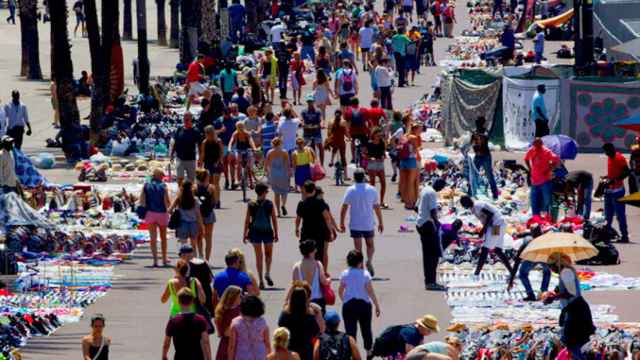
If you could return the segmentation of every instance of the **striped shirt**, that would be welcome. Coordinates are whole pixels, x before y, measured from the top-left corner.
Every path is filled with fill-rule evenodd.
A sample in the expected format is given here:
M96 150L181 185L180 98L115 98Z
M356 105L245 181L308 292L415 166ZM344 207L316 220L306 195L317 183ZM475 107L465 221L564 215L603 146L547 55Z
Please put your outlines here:
M262 126L262 147L264 155L272 148L271 141L276 137L277 127L274 121L264 123Z

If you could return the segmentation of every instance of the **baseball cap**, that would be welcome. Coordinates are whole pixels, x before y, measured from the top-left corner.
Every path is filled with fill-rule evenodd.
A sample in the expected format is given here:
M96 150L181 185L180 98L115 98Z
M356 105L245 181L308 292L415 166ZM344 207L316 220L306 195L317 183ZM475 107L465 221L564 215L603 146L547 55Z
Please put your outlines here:
M331 327L335 327L340 323L341 319L339 314L334 310L327 310L324 317L326 324Z

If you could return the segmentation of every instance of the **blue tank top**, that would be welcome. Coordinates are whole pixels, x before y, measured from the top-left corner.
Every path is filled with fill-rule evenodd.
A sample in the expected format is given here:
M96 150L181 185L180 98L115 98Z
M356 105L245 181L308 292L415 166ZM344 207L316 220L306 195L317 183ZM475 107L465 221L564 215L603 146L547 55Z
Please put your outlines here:
M167 211L166 205L164 199L165 199L166 185L162 181L153 180L152 181L144 185L145 193L145 199L147 211L163 213Z

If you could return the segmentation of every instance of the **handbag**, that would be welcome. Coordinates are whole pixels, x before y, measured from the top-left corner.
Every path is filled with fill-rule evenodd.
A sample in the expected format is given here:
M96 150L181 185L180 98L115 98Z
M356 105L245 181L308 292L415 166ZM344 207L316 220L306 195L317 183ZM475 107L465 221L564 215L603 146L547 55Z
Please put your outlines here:
M147 210L146 206L140 204L135 208L135 212L140 220L144 220L146 216ZM146 183L143 187L143 191L145 196L145 201L146 199L147 194L146 189L147 191Z
M311 166L311 177L312 181L319 181L323 179L326 175L324 170L321 164L317 162Z
M324 300L325 300L325 304L331 306L335 305L336 300L336 296L331 286L331 283L324 285L320 281L320 286L322 291ZM324 276L324 273L323 275L320 276Z
M609 182L605 179L602 179L598 184L595 191L593 196L597 198L599 198L603 196L608 183Z
M181 217L179 209L174 209L174 210L170 216L170 218L168 224L168 228L174 230L178 228L180 224L181 220Z

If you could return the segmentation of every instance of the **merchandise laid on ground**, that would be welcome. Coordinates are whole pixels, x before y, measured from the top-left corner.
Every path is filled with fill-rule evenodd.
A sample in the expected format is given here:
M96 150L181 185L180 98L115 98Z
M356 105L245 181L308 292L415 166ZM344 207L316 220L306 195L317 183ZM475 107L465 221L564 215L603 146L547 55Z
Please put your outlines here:
M50 335L59 327L67 323L80 321L85 308L107 293L111 287L114 274L114 266L130 258L136 248L148 240L147 232L139 230L140 221L131 209L134 198L120 187L116 190L93 188L89 185L78 184L74 187L51 185L51 189L38 188L25 192L29 204L13 193L0 195L1 233L6 249L11 250L13 255L7 257L4 264L16 277L15 282L1 290L0 303L0 322L4 325L0 329L0 350L10 352L25 345L30 337Z

